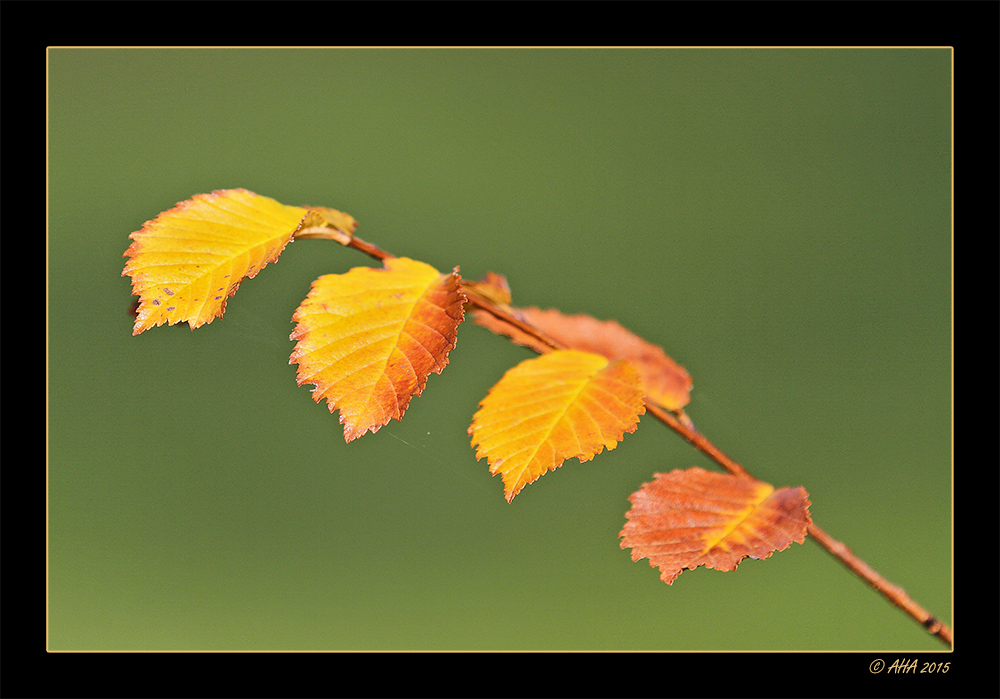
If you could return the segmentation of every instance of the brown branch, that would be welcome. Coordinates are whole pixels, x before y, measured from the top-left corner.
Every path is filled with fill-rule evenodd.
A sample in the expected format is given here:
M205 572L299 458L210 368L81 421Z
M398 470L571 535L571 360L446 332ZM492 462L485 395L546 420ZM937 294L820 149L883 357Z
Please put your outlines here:
M948 646L952 646L952 630L910 598L903 589L891 583L854 554L847 546L833 538L813 523L807 530L814 540L877 591L912 617L928 631ZM688 420L682 419L682 414L666 410L647 399L646 410L727 471L737 476L752 477L743 467L720 450L706 437L696 430ZM472 290L465 291L469 303L528 334L540 341L549 350L564 349L565 345L547 336L529 323L509 312L504 308ZM373 245L336 229L324 228L322 232L309 229L296 233L296 237L328 238L358 250L380 261L393 256Z
M469 303L510 325L539 341L542 346L535 348L540 351L550 351L568 348L565 344L547 335L526 321L510 312L505 308L496 304L470 288L462 287Z
M915 619L931 633L951 648L952 642L952 633L950 628L941 622L913 600L909 596L903 589L891 583L855 555L847 546L833 538L816 525L812 523L807 531L817 542L880 593Z
M749 477L748 473L741 465L730 458L720 450L708 439L690 425L682 421L672 413L647 400L646 405L647 412L651 414L683 437L697 449L706 455L733 475Z

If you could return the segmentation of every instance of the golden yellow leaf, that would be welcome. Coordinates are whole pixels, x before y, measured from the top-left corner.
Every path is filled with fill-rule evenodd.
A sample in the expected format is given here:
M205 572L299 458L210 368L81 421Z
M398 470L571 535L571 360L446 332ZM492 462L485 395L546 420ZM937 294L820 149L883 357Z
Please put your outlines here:
M639 416L645 412L641 384L637 370L627 361L610 362L603 356L575 350L560 350L524 361L508 371L481 402L469 430L473 446L477 446L477 459L486 457L492 474L501 473L508 502L526 485L536 480L547 471L556 469L568 458L578 458L581 462L589 460L604 449L614 449L625 433L636 430Z
M387 258L382 269L360 267L338 275L325 275L315 280L310 291L292 318L297 324L290 338L297 341L289 362L298 364L297 382L314 384L313 397L316 402L327 399L330 411L339 410L346 441L350 442L370 430L374 433L391 419L400 420L412 397L421 393L431 371L440 373L448 361L447 354L456 344L457 328L464 318L463 297L457 267L451 274L442 274L427 264L406 258Z
M223 315L227 298L235 293L243 279L252 278L268 263L276 261L307 213L305 209L284 205L274 200L243 189L230 189L197 195L162 213L129 236L133 241L123 256L130 258L121 274L131 276L133 293L139 300L133 335L155 326L185 322L194 329Z

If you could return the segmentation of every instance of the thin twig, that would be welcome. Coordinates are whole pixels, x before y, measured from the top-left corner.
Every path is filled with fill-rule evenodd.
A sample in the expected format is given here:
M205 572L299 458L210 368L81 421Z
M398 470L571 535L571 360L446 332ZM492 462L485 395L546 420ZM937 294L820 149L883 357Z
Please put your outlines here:
M809 533L819 544L894 604L898 606L924 626L926 630L950 647L952 646L952 634L951 629L910 598L903 589L891 583L855 555L847 546L833 538L813 523L808 528Z
M702 452L733 475L749 477L748 472L738 463L731 459L702 434L677 418L670 412L647 400L646 405L647 412L651 414L683 437L697 449Z
M396 257L372 244L358 238L351 234L329 225L317 225L297 230L294 234L295 239L321 239L334 240L342 245L356 249L380 261L390 258Z

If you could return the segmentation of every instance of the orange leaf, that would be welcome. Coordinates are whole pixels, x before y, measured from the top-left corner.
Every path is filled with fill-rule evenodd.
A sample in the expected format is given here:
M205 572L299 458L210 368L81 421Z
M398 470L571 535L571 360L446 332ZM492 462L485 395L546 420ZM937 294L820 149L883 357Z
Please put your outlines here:
M508 502L526 485L536 480L547 471L557 469L567 458L576 457L583 463L605 449L614 449L626 432L635 432L639 415L645 412L638 372L626 361L609 362L605 357L575 350L561 350L523 361L508 371L481 402L469 430L473 446L477 446L477 460L486 456L492 474L501 473Z
M509 313L539 330L543 335L556 341L568 348L600 354L611 360L626 359L633 363L640 373L646 396L654 402L669 410L678 411L689 403L692 380L687 371L664 352L662 348L641 338L614 321L601 321L584 314L568 315L554 309L542 310L533 307L523 308L505 308ZM543 353L550 351L548 346L514 326L486 312L478 311L473 314L475 322L495 332L510 337L514 342ZM504 290L508 303L510 298L505 278L490 272L492 276L475 283L473 290L495 302L502 302Z
M457 267L452 274L441 274L429 265L406 258L387 258L383 269L360 267L339 275L325 275L318 278L292 318L297 325L290 338L297 341L289 362L298 364L297 383L314 383L313 397L316 402L326 398L331 412L338 408L347 443L388 423L391 418L400 420L412 397L421 393L431 371L440 373L448 362L447 354L456 345L457 327L464 318L463 297Z
M187 321L192 330L223 315L227 298L233 295L244 278L252 278L268 263L275 262L307 213L305 209L283 205L274 200L243 189L231 189L196 195L144 224L143 228L129 235L133 242L123 256L130 258L121 274L131 276L133 293L139 300L133 336L151 327Z
M750 478L692 468L655 474L655 479L630 496L632 507L626 515L628 521L620 533L622 548L632 547L632 561L648 557L651 566L659 567L662 580L669 585L685 569L701 566L732 572L745 557L763 559L795 542L802 543L810 522L808 493L801 487L775 489L770 485Z

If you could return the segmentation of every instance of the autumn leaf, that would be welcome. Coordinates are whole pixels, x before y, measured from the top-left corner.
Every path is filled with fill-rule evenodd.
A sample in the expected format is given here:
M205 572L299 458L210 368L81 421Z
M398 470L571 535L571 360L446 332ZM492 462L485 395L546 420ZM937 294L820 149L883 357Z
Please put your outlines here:
M350 215L328 207L305 207L307 213L295 235L296 239L314 238L319 239L332 239L344 244L349 242L357 226L357 221Z
M297 325L290 338L297 341L289 362L298 364L297 385L314 384L313 397L317 403L326 398L330 411L339 410L347 443L369 431L376 432L392 418L400 420L412 397L421 393L431 371L440 373L448 362L447 353L456 346L457 327L464 318L463 297L457 267L451 274L442 274L429 265L406 258L387 258L382 269L360 267L343 274L323 275L314 282L307 297L292 316Z
M500 306L513 317L530 325L542 335L564 347L600 354L611 360L628 359L639 371L647 398L668 410L679 411L689 403L692 380L687 371L664 352L662 348L641 338L614 321L601 321L584 314L568 315L554 309L542 310L533 307L523 308L510 307L510 290L506 280L502 275L491 272L477 282L463 282L470 291ZM512 324L485 311L479 310L473 312L474 321L493 332L510 337L512 341L541 353L551 351L550 346Z
M626 361L609 362L607 358L591 353L573 350L560 350L524 361L508 371L482 401L469 429L478 459L486 457L492 474L501 474L508 503L526 485L536 480L547 471L557 469L568 457L588 461L605 448L613 450L625 433L636 430L639 416L645 412L638 372Z
M810 523L808 493L801 487L779 489L751 478L692 468L655 474L655 479L630 496L631 508L626 514L627 522L620 533L622 548L632 548L632 561L649 558L651 566L660 568L662 580L670 585L684 569L693 569L701 565L724 571L733 571L745 557L763 559L795 542L802 543Z
M162 213L129 236L133 241L123 256L130 258L121 274L131 276L133 294L139 298L133 336L155 326L188 322L192 330L223 315L227 298L233 295L245 278L252 278L268 263L276 261L307 213L305 209L285 205L242 188L197 195Z
M477 281L463 279L462 285L467 294L471 293L479 295L493 303L506 307L511 303L511 291L505 276L492 272L487 272L483 278Z

